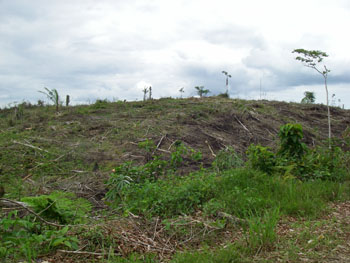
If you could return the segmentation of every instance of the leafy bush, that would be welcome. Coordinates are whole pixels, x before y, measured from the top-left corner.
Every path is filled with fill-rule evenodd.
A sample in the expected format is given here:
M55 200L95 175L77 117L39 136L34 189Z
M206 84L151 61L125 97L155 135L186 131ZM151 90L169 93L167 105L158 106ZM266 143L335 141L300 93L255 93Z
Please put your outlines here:
M156 149L156 145L155 144L152 140L147 139L143 141L138 143L138 147L142 149L144 149L148 152L152 152Z
M141 185L135 185L123 191L124 197L124 203L122 204L125 211L130 211L137 214L143 214L147 216L153 216L158 215L164 217L191 213L201 206L201 204L213 197L213 191L214 181L216 180L215 175L206 175L204 180L203 175L200 173L190 175L185 178L181 178L173 176L166 179L153 182L146 182Z
M350 156L349 152L345 152L339 147L334 146L329 149L329 147L317 147L314 149L306 156L305 161L307 168L307 173L303 177L303 179L318 179L336 181L342 181L346 180L349 176L349 166Z
M127 162L117 167L111 175L110 173L110 177L109 179L106 183L108 189L109 189L105 196L107 200L113 200L122 199L122 193L126 188L130 187L131 183L133 182L133 178L131 177L135 177L138 176L139 169L136 167L132 166L132 162Z
M19 218L17 215L17 211L13 211L0 220L0 258L10 261L10 259L19 259L25 257L30 263L34 259L41 253L47 253L52 250L61 247L69 248L76 250L78 247L78 238L67 235L69 228L65 227L59 230L54 230L45 225L46 226L41 225L31 217Z
M91 211L91 204L87 200L80 198L75 198L74 194L68 193L58 192L54 192L49 195L44 195L33 197L25 197L20 200L28 204L38 213L42 216L49 219L58 220L61 224L71 223L69 224L77 223L81 223L85 221L86 215L88 213Z
M104 109L108 108L108 107L109 101L108 103L107 99L101 100L102 99L97 99L95 103L91 106L94 109Z
M224 92L226 93L221 93L217 95L217 97L222 98L230 98L228 93Z
M248 147L247 154L248 160L248 164L251 168L263 171L264 172L270 174L273 172L274 167L276 164L275 155L271 150L270 148L252 144Z
M288 178L297 178L303 180L312 180L319 179L323 180L342 181L349 176L349 168L350 154L343 151L340 147L333 145L333 147L316 147L310 150L302 141L303 135L302 126L299 124L289 124L281 126L279 134L280 140L278 152L276 154L266 147L250 145L247 151L248 159L248 167L262 171L269 174L273 173Z
M279 131L278 135L280 139L280 148L277 154L288 159L301 159L306 150L306 145L303 143L301 141L303 137L303 133L302 126L299 124L293 124L289 123L280 127L280 131Z
M197 151L196 151L190 147L185 146L183 142L179 141L176 141L174 145L175 145L175 151L172 152L171 155L169 162L171 168L175 169L186 164L188 164L188 162L198 162L202 160L202 156L201 152Z
M202 158L202 153L186 146L181 141L175 142L175 151L171 153L170 160L168 161L161 159L161 156L150 156L150 160L144 165L137 166L132 162L126 162L116 167L106 183L109 190L106 195L106 199L112 201L117 199L122 200L125 193L124 192L131 184L136 187L136 185L151 182L153 182L166 175L172 174L177 168L186 164L189 162L199 162ZM154 151L155 147L154 143L148 139L140 143L139 142L139 147L144 149L149 153Z

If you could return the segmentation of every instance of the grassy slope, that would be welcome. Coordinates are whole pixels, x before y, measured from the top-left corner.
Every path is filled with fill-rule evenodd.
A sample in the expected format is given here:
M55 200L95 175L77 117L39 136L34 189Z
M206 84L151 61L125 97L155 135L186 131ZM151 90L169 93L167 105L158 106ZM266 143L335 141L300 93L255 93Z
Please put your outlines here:
M244 153L251 142L274 147L279 126L288 122L298 122L304 126L305 142L310 145L318 144L327 137L327 123L326 108L321 105L304 105L278 102L233 100L212 97L201 99L164 99L142 102L125 102L107 103L101 102L93 105L64 108L56 114L53 107L37 107L25 108L22 116L16 119L14 109L1 110L0 115L0 176L0 183L5 185L7 198L19 199L24 196L44 194L56 190L69 191L87 199L95 206L95 210L106 207L102 199L106 191L104 183L112 169L118 164L131 160L140 163L145 163L148 157L146 152L139 149L138 142L149 139L156 143L160 142L158 151L166 156L176 140L181 140L187 145L203 153L204 160L203 167L209 166L214 159L213 155L223 148L231 145L238 153ZM335 136L341 137L350 123L350 112L332 107L333 132ZM130 234L129 239L143 231L150 230L146 227L141 231L137 225L138 220L152 229L157 229L157 221L141 221L145 219L135 219L136 221L128 221ZM307 237L307 232L303 238L293 237L295 250L303 253L312 237ZM297 261L298 255L293 253L288 246L288 239L291 232L280 238L283 253L292 253L289 258ZM304 222L292 222L285 219L288 227L295 225L299 232L307 231ZM184 223L203 232L203 226L198 226L195 222L197 215L193 215ZM185 174L198 168L189 165L182 168L181 173ZM240 231L231 231L222 242L234 239L232 234ZM258 261L270 256L259 252ZM329 236L329 240L342 240L341 235L333 237ZM326 218L316 222L327 222L333 218ZM108 231L108 227L102 226L100 232ZM212 232L221 235L226 232L221 230ZM115 223L115 229L124 229L119 224ZM249 253L243 257L252 259ZM331 248L326 244L323 249ZM189 247L198 247L194 243ZM314 252L311 247L310 256ZM204 230L209 232L214 229L209 229ZM277 248L274 253L279 253Z

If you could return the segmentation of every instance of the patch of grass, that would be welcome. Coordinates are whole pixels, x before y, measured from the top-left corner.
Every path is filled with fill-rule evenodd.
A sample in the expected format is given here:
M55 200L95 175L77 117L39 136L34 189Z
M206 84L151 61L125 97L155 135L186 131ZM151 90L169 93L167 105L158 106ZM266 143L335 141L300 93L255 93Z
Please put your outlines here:
M247 245L251 251L253 253L257 251L262 249L267 250L271 250L275 245L277 238L277 234L276 230L277 224L280 218L279 208L275 208L275 209L265 212L263 216L259 218L253 216L248 219L248 225L246 229L245 237Z
M314 217L320 214L326 206L327 202L344 198L346 188L341 184L335 182L321 181L300 182L294 179L286 180L276 177L270 177L263 173L247 169L235 169L226 172L219 176L214 173L209 173L205 171L197 172L183 178L176 176L154 182L148 182L125 189L123 202L115 204L122 206L125 211L150 216L172 217L181 214L190 214L202 209L213 215L221 211L243 218L250 214L262 216L266 209L274 209L279 207L281 214Z
M234 245L229 245L226 247L221 249L217 249L211 250L209 248L205 248L201 251L187 252L183 252L177 253L171 261L173 263L199 263L197 262L206 263L233 263L238 262L236 263L252 262L245 258L241 254L238 247Z

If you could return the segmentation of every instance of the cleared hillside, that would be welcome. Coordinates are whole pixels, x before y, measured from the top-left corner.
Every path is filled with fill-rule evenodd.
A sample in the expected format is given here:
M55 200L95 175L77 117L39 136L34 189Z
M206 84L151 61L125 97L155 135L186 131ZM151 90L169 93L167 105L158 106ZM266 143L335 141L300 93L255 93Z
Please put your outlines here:
M136 102L114 102L98 101L94 104L60 108L57 113L53 106L35 106L21 103L18 107L0 110L0 184L5 187L5 198L12 200L42 196L51 202L44 212L60 200L66 200L66 206L79 210L80 215L64 210L66 214L53 217L67 223L72 218L88 219L89 224L70 229L68 237L74 236L79 238L79 249L76 254L50 247L51 254L40 254L41 258L63 262L102 262L110 250L119 257L112 262L168 262L176 255L173 262L199 262L197 257L204 257L210 262L266 262L262 260L286 260L297 263L301 252L306 259L321 261L331 248L335 257L345 258L350 254L350 248L338 249L337 245L345 246L349 231L348 224L344 223L349 212L349 202L340 202L348 199L348 181L309 180L305 182L266 174L247 167L241 170L216 170L210 169L215 158L222 149L234 149L245 161L247 148L252 144L260 144L276 150L279 144L278 133L281 126L287 123L298 123L302 125L304 136L303 141L311 148L318 145L326 145L322 149L328 150L327 108L323 105L230 99L217 97L203 98L174 99L169 98ZM345 150L340 156L347 161L350 142L350 111L331 107L333 142ZM264 226L264 220L272 220L275 227L271 230L279 238L273 237L273 242L260 245L244 239L244 226L237 227L236 222ZM119 181L119 171L125 185L132 183L135 188L125 192L125 196L116 191L111 201L106 198L106 193L111 192L114 183L106 184L113 173ZM180 142L194 154L202 153L200 160L174 154ZM161 170L162 176L142 179L140 174L150 168L153 172L165 165L167 170ZM329 159L323 160L321 154L315 152L310 158L320 158L309 162L322 168L328 165ZM65 199L64 192L76 195L85 201L74 206ZM211 261L207 258L217 254L226 257L234 255L239 261ZM204 254L182 256L176 253L187 250L197 250ZM174 157L182 158L175 170L170 167ZM134 252L138 255L136 260L124 261L119 256L131 257ZM0 220L9 214L12 208L4 207ZM144 255L155 254L155 261L146 261ZM310 240L317 240L317 251L310 247ZM92 205L91 213L84 215L88 206L85 202ZM325 211L336 211L335 219ZM325 205L329 200L333 202L328 210ZM19 217L29 213L20 209ZM310 217L312 221L304 221L304 217ZM289 240L293 240L294 247L290 247ZM348 165L344 165L343 171L348 171ZM310 224L315 224L319 227L309 228ZM128 173L136 177L128 179ZM338 228L343 230L334 236ZM213 255L206 247L214 250ZM196 258L191 261L186 256Z

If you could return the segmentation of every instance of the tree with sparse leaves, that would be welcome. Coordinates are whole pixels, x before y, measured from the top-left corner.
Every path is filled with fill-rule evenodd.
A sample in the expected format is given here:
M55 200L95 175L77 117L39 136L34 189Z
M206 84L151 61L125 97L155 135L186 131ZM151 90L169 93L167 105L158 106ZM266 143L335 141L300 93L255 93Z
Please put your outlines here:
M181 93L180 97L182 98L182 94L184 93L184 87L183 87L179 89L180 95Z
M315 50L295 49L292 53L297 53L299 56L296 57L296 60L300 61L305 66L313 69L323 76L326 93L326 97L328 116L329 139L330 140L331 138L331 120L330 116L329 99L329 95L328 91L327 82L328 74L330 71L326 66L326 65L321 66L318 64L322 63L323 59L329 56L328 55L328 54L324 52L317 50ZM329 140L329 146L331 149L331 143Z
M310 104L314 103L315 101L315 97L314 92L306 91L304 93L304 97L301 101L301 103Z
M143 101L146 101L147 98L148 88L146 87L142 90L144 94L143 99Z
M229 83L228 78L229 78L233 77L229 74L227 73L229 72L223 71L222 72L226 77L226 94L228 94L228 81Z
M200 98L204 97L202 96L205 95L209 93L210 91L208 89L204 89L204 86L196 86L195 89L197 90L197 94L201 97Z

